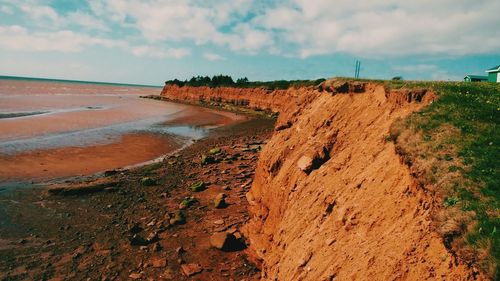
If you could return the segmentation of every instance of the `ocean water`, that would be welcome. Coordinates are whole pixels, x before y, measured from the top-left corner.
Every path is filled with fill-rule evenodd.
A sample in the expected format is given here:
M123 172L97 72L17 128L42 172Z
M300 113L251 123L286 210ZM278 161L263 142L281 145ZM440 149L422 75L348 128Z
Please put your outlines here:
M202 118L209 120L213 114L214 120L221 118L217 112L207 113L205 109L184 105L143 98L139 96L160 95L161 87L121 84L35 79L0 77L0 181L29 180L33 175L26 174L25 178L10 177L9 174L23 175L18 169L28 169L47 164L48 155L57 155L56 151L64 149L71 151L78 149L78 159L93 159L84 151L88 148L89 153L96 153L96 146L112 145L113 149L106 155L95 155L94 161L99 161L99 157L105 157L110 164L104 168L109 169L132 165L148 160L135 153L130 159L119 155L120 161L114 162L109 160L115 150L123 154L124 149L134 149L134 143L129 142L122 144L133 147L122 148L120 144L125 136L148 136L134 142L152 141L158 148L158 138L165 137L165 141L175 139L175 144L153 151L154 147L148 148L147 144L140 143L141 147L145 150L149 158L161 156L180 144L204 137L209 132L207 127L199 126L198 111L205 111ZM11 163L22 160L24 164L17 167ZM78 169L76 168L65 176L73 176ZM63 154L58 156L57 161L65 161ZM1 165L2 159L12 165ZM178 123L174 121L181 118L184 122ZM48 179L51 173L46 176L41 178ZM69 157L66 161L75 161ZM57 176L64 176L53 171ZM94 173L96 169L88 169ZM78 175L86 173L82 170ZM34 167L29 167L31 162Z

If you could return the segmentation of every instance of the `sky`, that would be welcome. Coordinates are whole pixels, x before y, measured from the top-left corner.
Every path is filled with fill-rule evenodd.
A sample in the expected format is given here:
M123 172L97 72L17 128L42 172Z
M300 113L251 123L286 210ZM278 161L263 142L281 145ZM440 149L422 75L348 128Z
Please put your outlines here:
M500 64L500 1L496 0L293 0L103 0L0 0L0 75L7 75L112 82L160 85L167 79L186 79L196 75L228 74L234 77L247 77L251 80L312 79L354 75L356 59L361 61L360 78L387 79L400 75L407 80L462 80L466 74L485 75L484 70Z

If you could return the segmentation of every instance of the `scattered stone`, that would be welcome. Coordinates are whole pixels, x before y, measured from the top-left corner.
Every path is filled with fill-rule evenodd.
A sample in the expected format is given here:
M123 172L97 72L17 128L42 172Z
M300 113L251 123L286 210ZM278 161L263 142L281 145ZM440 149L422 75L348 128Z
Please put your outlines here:
M223 193L219 193L214 200L214 204L215 208L223 208L227 207L227 203L226 203L225 199L227 196L227 195Z
M104 176L107 177L112 176L117 174L119 172L116 170L109 170L104 172Z
M183 272L186 277L190 277L199 273L203 271L203 269L201 265L199 264L189 263L191 264L185 264L181 265L182 272Z
M206 165L216 163L216 159L213 156L209 155L203 155L200 157L200 161L202 165Z
M186 197L179 205L179 209L186 209L193 205L193 204L197 202L197 200L193 197Z
M218 232L213 234L210 238L210 242L211 246L217 249L224 251L236 251L241 250L245 248L245 245L234 236L233 234L225 232Z
M280 124L277 124L275 128L275 131L279 131L290 128L292 126L292 122L289 120L287 120L287 121Z
M157 184L157 181L154 179L150 177L145 177L141 179L141 184L144 186L152 186Z
M209 150L209 154L215 155L216 154L220 154L222 152L221 148L214 148Z
M153 243L158 241L159 239L158 234L155 232L151 232L153 233L150 233L146 239L147 242L149 243Z
M200 182L197 182L192 185L191 185L190 189L194 192L200 192L204 190L205 190L205 183L202 181L198 181Z
M182 246L179 247L175 249L177 250L175 250L177 254L181 254L181 253L185 252L185 251Z
M217 225L223 225L225 223L223 219L220 219L213 222L213 223Z
M141 279L142 277L142 273L131 273L129 276L129 278L134 279L134 280Z
M179 225L184 224L186 223L186 219L184 213L181 211L177 211L174 215L169 221L171 225Z

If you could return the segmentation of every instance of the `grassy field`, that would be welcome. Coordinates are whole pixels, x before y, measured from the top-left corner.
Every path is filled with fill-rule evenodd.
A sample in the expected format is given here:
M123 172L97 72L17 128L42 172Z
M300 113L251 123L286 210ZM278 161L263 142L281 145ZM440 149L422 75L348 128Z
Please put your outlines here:
M391 131L391 138L395 143L407 162L417 174L423 185L436 194L435 199L439 207L434 218L446 244L468 262L477 264L495 279L499 278L497 266L500 260L500 186L500 133L499 129L500 119L500 85L491 83L427 82L381 81L389 88L432 88L439 98L423 110L393 124Z

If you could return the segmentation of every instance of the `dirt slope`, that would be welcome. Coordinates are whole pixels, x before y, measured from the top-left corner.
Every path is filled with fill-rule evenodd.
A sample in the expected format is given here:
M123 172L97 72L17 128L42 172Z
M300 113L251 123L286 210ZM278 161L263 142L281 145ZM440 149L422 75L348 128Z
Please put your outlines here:
M281 110L274 135L261 153L253 186L247 196L251 206L252 219L245 229L252 250L263 265L263 279L272 280L468 280L479 277L476 271L467 267L446 250L440 237L433 231L431 226L432 198L414 179L395 151L394 144L386 139L392 121L420 108L432 100L434 94L423 91L386 91L383 86L371 84L336 87L325 86L329 91L320 91L309 89L289 90L291 96L297 97Z

